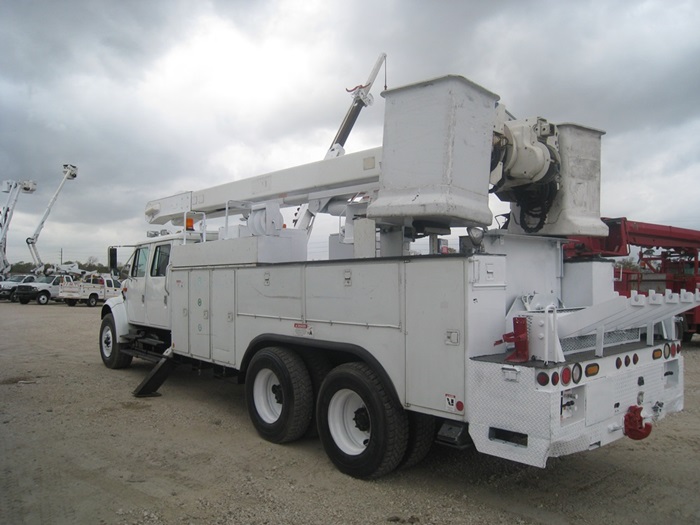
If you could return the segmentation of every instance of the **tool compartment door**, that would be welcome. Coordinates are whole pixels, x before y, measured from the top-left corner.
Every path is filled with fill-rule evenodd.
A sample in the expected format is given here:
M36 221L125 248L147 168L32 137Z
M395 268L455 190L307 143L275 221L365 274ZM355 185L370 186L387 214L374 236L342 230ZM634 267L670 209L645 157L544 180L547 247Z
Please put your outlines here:
M463 414L465 397L464 387L465 369L465 280L464 259L451 259L446 258L421 261L413 261L405 266L406 283L406 399L408 404L457 415Z

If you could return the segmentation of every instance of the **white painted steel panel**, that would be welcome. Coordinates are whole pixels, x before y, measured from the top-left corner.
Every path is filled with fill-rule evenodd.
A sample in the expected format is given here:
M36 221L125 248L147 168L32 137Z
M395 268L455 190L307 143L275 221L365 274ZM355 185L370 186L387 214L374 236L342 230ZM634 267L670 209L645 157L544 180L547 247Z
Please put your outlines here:
M465 353L465 259L459 258L414 260L405 265L406 279L406 400L409 404L455 415L463 413L465 400L465 369L464 365Z
M170 280L171 318L172 326L171 337L173 350L180 354L189 354L189 270L171 271Z
M506 347L500 345L495 345L494 342L502 338L504 331L504 318L507 312L506 279L506 256L499 256L479 255L468 259L467 266L466 328L467 346L467 355L471 357L502 353Z
M264 266L252 268L238 268L236 276L237 315L251 317L257 316L298 321L302 319L302 266Z
M211 329L212 359L217 362L234 366L236 363L235 356L235 269L214 269L212 273L211 290L211 309L210 313Z
M182 245L173 245L171 259L173 268L200 266L233 265L297 261L304 261L306 258L307 234L300 230L285 230L278 236L246 237L234 238L203 243L193 243Z
M329 323L353 323L365 326L381 326L398 328L401 322L400 313L399 289L401 285L398 262L385 262L315 265L307 267L305 275L306 287L306 313L308 322L317 321Z
M589 306L601 303L616 297L617 293L614 290L613 272L614 268L614 260L600 260L598 261L580 261L568 262L564 264L564 277L562 283L562 299L564 306L568 308Z
M195 357L206 359L211 358L210 325L210 270L192 270L189 274L189 308L190 352Z

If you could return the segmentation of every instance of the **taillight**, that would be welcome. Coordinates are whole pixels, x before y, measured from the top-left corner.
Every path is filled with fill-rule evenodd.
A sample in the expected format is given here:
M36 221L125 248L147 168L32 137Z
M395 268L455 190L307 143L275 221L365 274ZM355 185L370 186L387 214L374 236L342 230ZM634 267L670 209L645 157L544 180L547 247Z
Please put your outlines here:
M545 372L539 372L537 376L537 381L540 386L547 386L549 383L549 375Z
M572 374L570 367L566 367L562 370L561 374L561 378L562 384L566 386L570 383Z
M559 373L555 371L556 372L553 372L551 379L552 385L556 386L559 382Z
M664 358L668 359L670 357L671 353L671 345L667 343L664 345L663 352Z
M675 357L677 352L677 348L675 343L673 343L672 342L670 351L671 353L671 357Z

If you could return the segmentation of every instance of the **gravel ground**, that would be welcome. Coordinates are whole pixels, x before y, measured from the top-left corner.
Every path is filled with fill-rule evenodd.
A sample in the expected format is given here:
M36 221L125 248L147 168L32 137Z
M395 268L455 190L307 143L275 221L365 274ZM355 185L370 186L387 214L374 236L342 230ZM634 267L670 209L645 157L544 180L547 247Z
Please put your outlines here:
M109 370L102 365L98 352L99 307L0 303L0 524L422 524L700 524L700 338L685 346L685 411L660 422L647 440L636 442L625 439L601 449L551 461L546 469L532 468L467 451L435 447L423 463L374 481L360 481L336 472L316 439L307 439L288 445L273 445L259 438L247 417L242 386L187 367L178 368L160 389L162 397L139 399L130 396L151 365L137 360L129 370Z

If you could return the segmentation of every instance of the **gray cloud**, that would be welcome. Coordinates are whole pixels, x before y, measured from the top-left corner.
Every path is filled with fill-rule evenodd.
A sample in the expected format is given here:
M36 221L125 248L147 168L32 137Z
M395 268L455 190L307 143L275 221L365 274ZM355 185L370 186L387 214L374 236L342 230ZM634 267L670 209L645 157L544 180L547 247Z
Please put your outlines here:
M519 117L541 115L555 121L576 121L608 131L604 141L603 212L700 228L700 218L689 192L677 192L678 187L694 188L700 157L690 135L700 130L700 75L696 62L700 52L700 6L691 1L622 3L595 1L565 3L552 1L446 2L401 1L373 2L245 2L176 0L119 2L77 1L2 2L0 11L0 179L37 179L39 192L21 198L10 235L11 260L27 259L22 235L32 230L59 182L63 162L77 163L80 177L65 186L39 243L54 251L60 245L102 257L107 242L87 234L78 238L65 232L88 231L131 241L146 228L142 215L146 201L182 190L199 188L322 157L350 102L345 90L364 80L379 52L388 52L387 81L389 88L449 73L462 74L500 95L504 103ZM384 104L379 94L385 82L382 71L374 91L376 106L365 110L347 145L350 150L380 144ZM200 49L210 49L214 56L188 56ZM184 59L191 70L179 71L177 59ZM644 207L623 204L622 190L629 203L644 202ZM287 63L275 62L277 55L286 56ZM675 205L654 208L656 201ZM221 33L205 33L213 27Z

